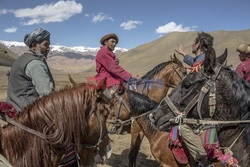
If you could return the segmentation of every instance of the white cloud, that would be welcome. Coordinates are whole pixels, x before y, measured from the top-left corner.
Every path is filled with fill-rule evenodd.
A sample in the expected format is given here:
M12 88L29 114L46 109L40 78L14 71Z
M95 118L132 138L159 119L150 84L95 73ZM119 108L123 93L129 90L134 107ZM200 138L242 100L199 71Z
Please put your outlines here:
M23 21L22 24L26 25L30 25L44 23L57 22L61 22L67 20L76 14L80 14L82 12L82 8L83 8L81 4L74 1L59 1L56 3L46 4L37 6L33 8L27 8L15 10L12 10L12 12L17 18L21 18L22 20L27 19L29 20L27 21Z
M181 32L194 31L197 26L185 27L182 26L182 24L177 25L175 22L170 22L165 25L161 26L156 29L156 33L169 33L175 31Z
M109 20L114 21L112 17L111 17L106 14L102 13L98 13L97 15L89 14L85 14L86 17L92 17L92 22L94 23L101 22L107 20Z
M16 32L18 28L13 26L5 29L4 28L4 32L9 33L15 33Z
M129 30L137 28L137 25L141 25L143 23L141 21L129 20L129 21L121 23L120 27L121 27L125 30Z

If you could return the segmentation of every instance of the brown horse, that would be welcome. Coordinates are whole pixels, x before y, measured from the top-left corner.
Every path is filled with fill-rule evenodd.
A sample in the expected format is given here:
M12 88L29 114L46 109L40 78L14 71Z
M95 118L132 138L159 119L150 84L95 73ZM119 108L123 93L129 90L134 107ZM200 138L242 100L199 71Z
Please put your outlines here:
M35 135L23 130L18 127L9 124L2 128L0 132L1 152L12 165L16 167L50 167L57 166L66 150L69 146L73 146L80 157L80 164L83 166L96 166L97 160L103 161L111 155L111 149L106 126L106 119L108 114L110 101L105 98L102 94L103 90L91 89L87 89L85 85L80 85L76 87L66 88L43 97L34 102L22 111L14 120L18 123L33 130L41 135ZM99 84L105 84L106 80L105 79Z
M142 93L146 95L154 101L159 102L165 97L170 87L176 87L182 79L187 73L186 69L178 58L174 55L171 59L171 61L165 62L160 64L155 67L150 71L143 76L137 83L128 83L130 88L133 87L138 92ZM123 132L120 130L131 132L131 146L129 156L129 167L136 166L136 160L138 153L144 134L141 128L135 119L130 127L131 116L128 110L125 106L126 104L122 105L117 101L116 101L110 112L108 124L108 128L111 132L115 130L117 132ZM127 98L125 93L122 99L127 103Z

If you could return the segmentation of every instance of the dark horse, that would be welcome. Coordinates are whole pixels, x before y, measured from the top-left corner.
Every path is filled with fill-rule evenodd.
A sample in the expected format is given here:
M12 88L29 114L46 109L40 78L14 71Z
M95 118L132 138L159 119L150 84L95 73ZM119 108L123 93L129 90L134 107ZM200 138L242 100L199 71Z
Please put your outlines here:
M178 163L175 159L169 146L169 133L157 130L152 126L150 121L146 115L147 113L145 114L146 111L151 110L157 107L158 105L159 104L153 101L147 96L131 91L126 91L124 95L126 97L125 99L130 108L131 113L130 113L136 121L139 127L140 127L147 138L150 144L150 146L151 152L155 159L159 162L161 166L168 167L189 166L188 164L184 165ZM222 63L226 60L226 52L221 56L216 60L220 63Z
M174 55L171 59L171 61L165 62L158 65L151 70L135 83L128 83L127 87L134 88L134 91L145 94L151 99L159 103L166 95L170 87L172 88L178 85L187 72L186 69L178 58ZM132 124L130 128L131 114L127 108L118 100L114 103L115 105L111 109L109 117L110 122L114 122L114 127L113 124L108 123L108 127L113 127L120 128L120 130L124 130L127 128L131 133L131 146L129 156L129 166L136 166L136 160L141 143L144 136L144 133L141 128L135 119ZM122 96L122 101L128 104L127 96L126 94ZM123 124L121 123L121 128L119 122L123 122L130 123L127 125L123 126Z
M58 166L59 162L69 146L73 146L80 157L80 164L83 166L96 166L96 160L103 161L111 155L111 149L106 126L106 119L108 115L110 101L105 98L102 94L103 90L91 89L86 89L86 85L80 85L76 87L66 88L55 92L41 98L36 101L23 110L14 120L18 123L30 128L40 134L40 136L29 133L18 127L9 124L1 128L0 134L1 152L12 165L16 167L47 167ZM99 84L105 84L106 80L105 79Z
M219 142L221 147L229 148L233 152L233 156L238 160L241 167L250 167L250 123L238 123L242 121L250 120L250 84L238 77L235 72L228 67L213 63L213 55L210 56L206 56L204 62L203 69L198 72L194 72L187 75L180 85L175 88L169 95L169 100L167 104L165 102L153 112L150 116L151 121L161 130L165 131L168 130L174 117L181 114L186 114L188 118L200 119L196 123L203 121L202 118L209 118L218 123L217 130ZM212 89L215 93L215 104L214 102L215 109L211 115L211 107L209 104L209 96ZM201 93L207 89L208 93ZM170 100L174 105L169 104ZM202 99L195 97L203 97ZM175 107L176 111L172 111ZM235 121L239 121L236 124Z

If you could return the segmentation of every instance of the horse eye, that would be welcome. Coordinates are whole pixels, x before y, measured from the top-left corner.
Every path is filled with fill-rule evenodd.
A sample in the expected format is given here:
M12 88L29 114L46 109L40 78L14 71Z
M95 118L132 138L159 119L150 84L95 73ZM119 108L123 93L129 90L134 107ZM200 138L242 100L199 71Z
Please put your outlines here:
M182 84L182 88L187 89L189 89L191 85L191 84L185 82Z

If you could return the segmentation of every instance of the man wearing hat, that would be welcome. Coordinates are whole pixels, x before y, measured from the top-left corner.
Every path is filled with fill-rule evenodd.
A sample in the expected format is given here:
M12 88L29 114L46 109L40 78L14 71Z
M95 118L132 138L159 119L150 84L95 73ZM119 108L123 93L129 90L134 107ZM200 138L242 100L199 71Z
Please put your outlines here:
M29 47L29 51L20 56L13 64L9 76L7 94L7 102L10 104L19 112L25 107L29 104L34 101L38 98L53 91L55 86L53 78L46 61L47 56L50 50L50 34L48 31L41 28L39 28L28 34L26 34L24 38L24 43Z
M235 71L240 78L244 79L248 82L250 83L250 44L240 44L236 49L239 53L239 57L242 62L237 66L236 71Z
M113 52L119 40L117 35L113 33L106 35L102 37L100 41L101 45L100 49L97 54L96 59L96 71L97 73L95 77L97 83L99 83L102 79L106 77L107 79L106 83L107 83L106 89L107 88L111 88L115 85L119 85L121 81L122 82L126 81L133 76L133 75L119 65L119 62L117 58L116 60L116 56Z

